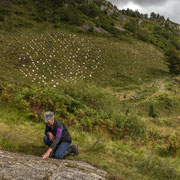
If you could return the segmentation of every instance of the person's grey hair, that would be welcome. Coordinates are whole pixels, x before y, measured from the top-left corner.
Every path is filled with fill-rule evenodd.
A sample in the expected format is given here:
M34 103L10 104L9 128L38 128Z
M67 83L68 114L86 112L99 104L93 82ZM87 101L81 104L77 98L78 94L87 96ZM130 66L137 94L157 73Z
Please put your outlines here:
M45 112L44 116L44 120L46 124L49 120L54 119L54 112L48 111L49 112Z

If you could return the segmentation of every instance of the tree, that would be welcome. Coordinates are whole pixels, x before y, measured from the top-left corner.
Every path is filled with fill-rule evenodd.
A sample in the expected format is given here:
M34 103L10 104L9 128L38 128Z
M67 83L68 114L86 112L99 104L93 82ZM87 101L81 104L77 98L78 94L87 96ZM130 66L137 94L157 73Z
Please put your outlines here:
M166 55L166 59L165 60L170 72L171 73L177 75L179 75L180 73L180 52L174 49L170 49L164 54Z
M157 15L153 12L150 13L150 18L154 19L157 18Z
M144 14L144 18L147 19L148 19L148 14Z

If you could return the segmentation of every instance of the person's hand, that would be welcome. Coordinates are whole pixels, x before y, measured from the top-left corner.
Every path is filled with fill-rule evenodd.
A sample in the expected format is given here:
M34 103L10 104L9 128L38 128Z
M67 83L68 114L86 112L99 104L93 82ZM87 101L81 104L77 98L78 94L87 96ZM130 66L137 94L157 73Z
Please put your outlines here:
M54 135L50 132L48 133L50 141L53 141L54 139Z
M46 152L46 153L42 155L42 159L45 159L49 157L50 153L48 152Z

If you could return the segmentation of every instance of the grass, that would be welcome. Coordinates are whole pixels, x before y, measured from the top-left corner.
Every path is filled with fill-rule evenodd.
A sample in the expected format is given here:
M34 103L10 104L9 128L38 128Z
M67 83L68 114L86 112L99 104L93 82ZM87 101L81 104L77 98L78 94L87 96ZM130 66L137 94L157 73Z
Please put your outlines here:
M69 81L76 77L76 80L84 80L88 82L95 82L100 85L118 87L134 83L142 83L142 77L152 77L150 69L154 71L161 71L167 74L167 67L164 65L163 54L156 50L155 48L140 41L132 39L130 42L113 40L113 39L90 36L80 34L70 33L66 31L57 31L53 30L47 34L47 32L39 33L27 30L19 33L12 33L10 34L2 33L0 46L2 56L1 67L6 67L6 72L4 68L1 68L2 73L0 77L1 79L5 79L14 68L16 69L15 77L10 81L14 82L21 77L21 83L33 83L37 84L38 82L37 76L44 75L47 77L46 82L47 83L54 79L54 83L60 80L65 81ZM42 54L42 46L44 46L47 55ZM31 56L35 64L38 69L36 69L32 63ZM68 45L64 49L64 44ZM50 51L53 47L54 52ZM55 57L49 57L55 54ZM44 83L40 81L41 86ZM30 47L35 48L33 51ZM78 53L77 46L80 50ZM58 37L60 41L56 41ZM51 75L49 71L53 71ZM34 68L34 73L31 72ZM32 81L34 77L36 80ZM47 64L43 64L44 61ZM26 66L22 66L23 63ZM56 74L53 70L56 70ZM66 75L66 78L62 77ZM49 38L48 41L45 39ZM37 43L35 46L34 42Z
M79 144L79 151L80 153L78 157L73 157L69 156L68 159L82 160L105 170L108 171L111 178L120 178L125 179L130 178L140 179L138 178L149 179L165 179L172 178L177 176L175 179L178 179L177 172L173 169L177 162L172 157L168 158L160 158L156 155L150 159L150 152L144 152L139 148L137 147L135 142L129 140L125 140L119 141L120 140L112 141L105 133L103 137L103 132L95 133L90 134L86 132L76 130L69 127L69 130L73 138L73 143ZM9 150L15 152L22 152L27 154L31 154L35 155L40 156L46 151L47 147L43 144L42 139L44 135L44 123L33 123L27 119L23 119L23 123L17 124L11 124L11 130L6 122L9 116L7 114L6 120L1 119L1 128L5 129L9 133L4 134L4 136L1 136L0 143L3 149ZM14 113L14 118L19 119L18 113ZM159 165L164 165L163 163L167 161L169 162L164 164L168 167L162 167ZM155 167L153 163L157 165Z
M113 137L107 130L107 129L101 126L96 130L91 132L82 129L75 125L71 125L71 121L68 117L63 120L67 125L70 132L73 138L73 144L78 144L80 153L79 157L73 157L69 156L68 159L74 159L84 161L107 171L110 179L141 179L179 179L179 158L180 156L178 148L179 147L178 143L179 131L177 115L174 114L167 117L163 116L155 118L148 117L148 114L139 114L139 111L143 111L141 103L135 110L132 106L129 114L136 114L136 116L146 122L148 130L145 136L134 140L128 135L126 135L122 138ZM44 136L44 130L45 126L42 121L36 123L35 119L30 120L27 110L13 105L13 101L4 103L5 98L1 104L0 116L1 130L0 146L4 149L15 152L20 152L41 156L47 149L42 140ZM65 86L66 92L72 96L74 96L79 93L74 85L72 89L70 84ZM177 88L176 85L173 85L167 81L166 90L170 86L172 91ZM126 107L133 104L133 100L125 103ZM175 154L171 154L170 146L176 150ZM100 92L100 89L96 87L96 92ZM100 104L106 103L106 98ZM148 106L148 103L144 103L143 106ZM150 153L154 153L153 157L151 157ZM86 91L84 86L84 96ZM169 95L173 95L169 91ZM58 114L56 118L60 118ZM90 97L94 94L92 93ZM146 87L148 87L146 83Z
M43 111L51 109L57 112L56 116L65 122L73 138L73 144L77 143L81 154L77 157L68 157L68 159L85 161L91 164L107 171L110 179L179 179L180 165L179 161L180 155L179 146L179 121L177 118L179 115L179 85L172 82L172 77L169 75L168 70L164 63L164 55L154 47L138 40L130 39L126 41L75 33L64 30L51 30L48 31L27 29L19 32L0 33L0 53L1 57L0 66L0 147L7 150L40 156L48 149L43 142L45 126L42 117ZM153 104L157 117L154 118L149 116L150 106ZM160 92L159 90L162 80L164 84L164 88ZM138 94L137 98L133 99L134 92ZM154 153L153 157L149 156L151 152ZM81 48L78 55L77 48ZM73 74L80 72L77 76ZM59 37L60 41L55 42ZM51 58L50 55L56 55ZM122 98L125 93L126 97ZM43 50L46 55L41 52ZM88 75L92 72L92 76Z

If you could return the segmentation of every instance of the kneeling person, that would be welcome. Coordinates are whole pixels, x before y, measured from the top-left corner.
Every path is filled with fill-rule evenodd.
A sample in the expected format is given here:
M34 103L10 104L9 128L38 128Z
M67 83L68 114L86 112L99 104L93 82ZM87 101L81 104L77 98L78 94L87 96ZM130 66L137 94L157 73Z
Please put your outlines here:
M44 159L49 157L53 157L58 159L62 159L71 154L72 152L74 156L77 155L78 155L78 150L77 145L70 145L72 141L72 138L68 130L63 122L54 118L54 113L50 111L49 111L44 114L44 120L46 124L45 135L47 136L44 136L43 140L46 145L50 147L46 153L42 155L43 160Z

